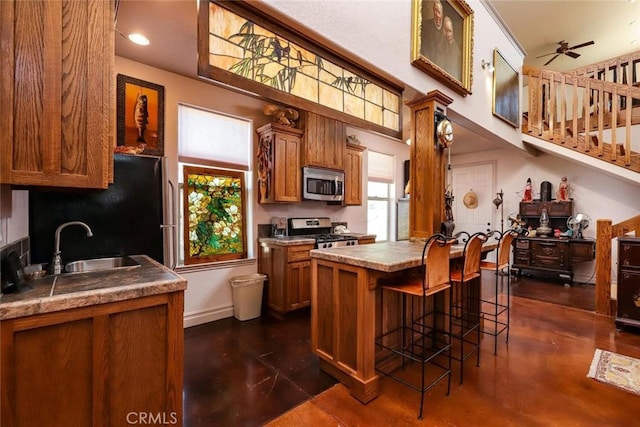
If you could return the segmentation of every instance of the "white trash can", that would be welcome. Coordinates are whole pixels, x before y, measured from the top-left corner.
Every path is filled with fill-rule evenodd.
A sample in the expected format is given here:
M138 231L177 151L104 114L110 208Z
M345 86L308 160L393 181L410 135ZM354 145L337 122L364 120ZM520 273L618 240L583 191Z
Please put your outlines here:
M261 313L263 286L267 276L259 273L232 277L230 280L233 294L234 315L238 320L243 321L253 319L259 317Z

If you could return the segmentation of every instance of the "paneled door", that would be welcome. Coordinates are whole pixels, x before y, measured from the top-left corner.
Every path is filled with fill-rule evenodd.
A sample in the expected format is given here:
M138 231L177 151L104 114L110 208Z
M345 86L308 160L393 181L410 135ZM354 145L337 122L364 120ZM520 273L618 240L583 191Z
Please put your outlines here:
M486 232L500 227L499 218L495 225L493 215L496 208L492 202L496 195L494 189L494 163L487 163L485 164L480 164L452 166L452 183L454 194L453 212L455 225L454 234L461 231L465 231L471 234L478 232ZM464 196L468 191L472 191L477 195L478 204L475 209L470 209L465 206L463 202Z

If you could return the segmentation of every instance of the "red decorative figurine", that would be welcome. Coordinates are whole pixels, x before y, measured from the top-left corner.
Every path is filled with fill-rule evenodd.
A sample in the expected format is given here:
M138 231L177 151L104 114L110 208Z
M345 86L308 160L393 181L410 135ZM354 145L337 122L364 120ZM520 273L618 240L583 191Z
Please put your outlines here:
M533 197L531 180L529 177L523 190L523 195L522 202L533 202Z

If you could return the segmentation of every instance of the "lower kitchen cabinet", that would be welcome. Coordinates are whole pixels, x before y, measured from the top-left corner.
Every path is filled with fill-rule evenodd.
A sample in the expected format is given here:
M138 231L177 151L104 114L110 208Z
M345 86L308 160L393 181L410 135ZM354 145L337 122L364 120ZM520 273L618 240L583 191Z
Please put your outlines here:
M640 238L618 238L618 261L617 296L617 309L615 321L618 326L626 325L640 328Z
M1 425L9 426L120 426L139 423L152 417L161 424L182 425L183 351L183 291L17 318L2 321L1 349L2 391Z
M284 318L287 313L310 305L310 258L309 251L314 248L314 244L294 245L281 245L262 242L259 247L258 268L260 273L267 275L267 289L266 293L268 312L278 318Z

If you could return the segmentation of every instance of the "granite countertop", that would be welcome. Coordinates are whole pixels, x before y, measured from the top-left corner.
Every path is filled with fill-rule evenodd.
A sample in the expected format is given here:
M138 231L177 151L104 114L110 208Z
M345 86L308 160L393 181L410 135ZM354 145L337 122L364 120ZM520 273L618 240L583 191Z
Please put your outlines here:
M315 244L315 239L304 236L283 236L281 237L267 237L259 238L258 241L260 243L266 243L275 244L283 246L288 246L310 244ZM345 233L344 236L351 236L359 239L364 238L374 238L377 236L373 234L357 233Z
M392 272L420 266L422 261L422 253L424 246L424 242L416 241L399 241L395 242L385 242L373 244L324 249L315 249L310 251L311 258L321 259L386 272ZM458 258L463 255L464 244L454 244L451 249L451 258ZM483 252L488 252L498 247L496 242L488 242L483 245Z
M55 276L51 275L38 279L25 282L31 289L24 287L21 292L13 294L0 294L0 320L4 320L26 316L131 299L146 296L184 290L187 286L187 281L175 272L145 255L130 256L141 265L140 266L82 273L72 273Z
M315 239L302 236L282 236L280 237L271 237L259 238L258 241L260 243L266 243L275 244L283 246L303 245L308 244L315 245Z

